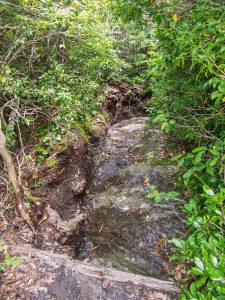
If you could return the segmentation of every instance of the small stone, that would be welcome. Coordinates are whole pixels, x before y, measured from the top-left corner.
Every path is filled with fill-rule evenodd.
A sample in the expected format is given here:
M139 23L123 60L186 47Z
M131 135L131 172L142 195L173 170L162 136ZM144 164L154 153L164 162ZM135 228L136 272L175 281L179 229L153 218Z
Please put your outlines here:
M103 283L103 288L105 289L109 287L111 282L109 281L111 280L105 280Z

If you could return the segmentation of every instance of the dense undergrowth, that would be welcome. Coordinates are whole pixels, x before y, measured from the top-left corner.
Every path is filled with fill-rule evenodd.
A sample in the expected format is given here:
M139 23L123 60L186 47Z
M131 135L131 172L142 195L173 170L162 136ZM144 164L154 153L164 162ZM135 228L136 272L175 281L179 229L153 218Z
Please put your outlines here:
M144 39L145 33L139 36L140 31L131 24L125 25L120 22L112 22L112 16L104 1L72 1L74 2L58 1L53 2L45 1L41 2L19 1L1 2L0 7L0 24L1 28L0 37L1 42L0 55L0 88L1 92L0 103L1 121L2 127L7 139L8 149L19 151L22 147L26 154L32 154L33 158L43 162L59 146L59 152L63 145L75 138L74 134L75 130L82 131L83 135L91 130L91 120L98 112L98 106L103 103L109 80L128 78L123 74L136 75L138 69L144 69L146 65L146 59L147 39ZM18 155L18 161L31 159L31 155L27 157ZM34 151L30 153L29 147L34 144Z
M118 0L113 2L115 12L127 21L136 19L139 26L145 26L151 20L152 29L151 33L153 42L149 49L149 76L145 79L152 84L153 96L150 101L148 110L153 124L159 124L163 130L177 136L184 137L192 149L187 153L182 153L172 159L176 161L181 172L180 182L185 188L184 196L186 200L184 207L186 214L185 222L189 228L189 237L185 240L174 239L177 254L173 258L183 264L188 271L183 283L184 292L180 299L225 299L225 293L225 215L224 211L225 193L225 55L225 7L223 1L210 1L206 0L192 1L149 1L145 0L139 1Z
M28 224L32 226L32 222L29 218L30 204L37 199L31 193L36 188L49 183L43 181L45 171L59 164L58 156L74 141L81 138L87 140L92 133L92 120L104 118L99 112L99 108L103 104L108 88L108 84L112 81L124 80L128 78L133 82L140 71L146 68L146 53L148 39L144 39L146 32L138 30L133 24L124 24L120 21L115 21L106 1L95 0L79 1L30 1L12 0L14 1L0 1L0 153L4 160L0 160L0 214L1 228L5 226L9 220L8 215L13 215L14 206L20 207L22 197L26 205L20 214ZM0 266L7 265L8 257Z
M39 2L35 3L16 1L12 2L1 2L0 10L1 16L1 49L0 53L1 67L1 100L2 124L7 136L8 146L13 148L18 142L18 124L23 132L23 143L37 136L41 142L36 147L36 152L39 160L43 160L48 155L48 151L64 138L70 129L79 128L79 124L84 128L90 126L90 117L96 113L96 104L101 103L103 99L101 96L105 89L104 84L118 67L118 59L113 46L113 38L110 38L106 18L107 17L97 11L102 9L100 4L96 2L94 6L90 2L83 6L74 3L70 4L62 2Z

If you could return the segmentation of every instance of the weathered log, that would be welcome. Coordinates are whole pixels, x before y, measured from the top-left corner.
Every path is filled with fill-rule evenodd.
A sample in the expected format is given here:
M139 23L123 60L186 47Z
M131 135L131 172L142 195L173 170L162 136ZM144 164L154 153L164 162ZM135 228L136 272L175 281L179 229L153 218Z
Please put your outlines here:
M173 282L167 282L156 279L115 270L110 268L103 268L72 260L63 255L56 254L35 249L28 246L17 246L12 249L13 253L21 256L22 262L17 268L14 274L14 288L15 294L9 294L7 299L26 299L43 300L47 299L68 300L78 299L83 300L95 300L99 299L106 300L124 300L128 299L143 300L176 300L180 291Z

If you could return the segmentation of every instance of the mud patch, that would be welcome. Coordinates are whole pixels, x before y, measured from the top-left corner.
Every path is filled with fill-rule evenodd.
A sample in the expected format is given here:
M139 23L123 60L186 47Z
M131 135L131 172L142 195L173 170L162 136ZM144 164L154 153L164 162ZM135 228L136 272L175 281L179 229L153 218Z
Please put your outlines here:
M77 140L68 147L58 158L59 162L56 167L46 169L42 179L45 183L33 191L33 194L37 197L41 198L44 203L49 205L58 212L63 220L68 220L74 217L80 209L91 174L90 172L92 163L88 151L87 144L80 135Z

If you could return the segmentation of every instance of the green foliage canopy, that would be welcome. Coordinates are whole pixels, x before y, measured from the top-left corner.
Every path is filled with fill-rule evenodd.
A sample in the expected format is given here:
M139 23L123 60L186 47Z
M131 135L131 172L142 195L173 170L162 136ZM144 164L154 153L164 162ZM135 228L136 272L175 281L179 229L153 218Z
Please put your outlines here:
M38 148L42 152L40 158L44 157L48 151L48 147L58 141L62 140L69 131L75 128L78 122L82 124L83 128L90 126L90 117L96 113L96 105L102 101L102 95L105 89L105 82L119 69L118 58L116 52L113 47L114 39L109 33L109 27L107 19L107 13L101 13L104 2L96 1L85 1L81 4L75 1L71 3L60 1L49 1L35 2L25 1L21 2L16 0L11 2L3 1L0 5L0 24L1 30L0 37L1 41L0 56L1 65L0 70L0 101L2 121L7 134L9 146L13 147L15 143L15 137L19 135L16 123L21 127L23 139L28 140L33 136L38 136L45 145Z

